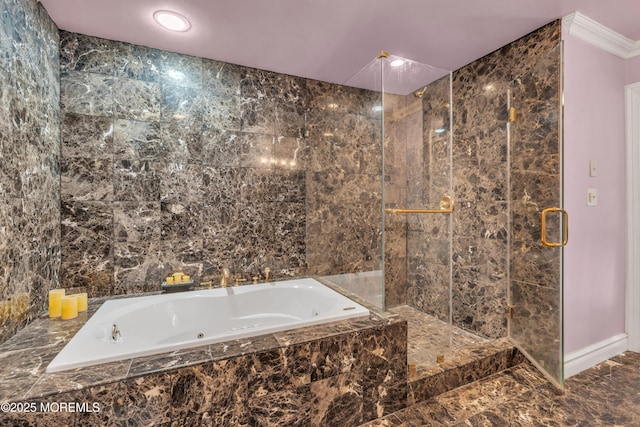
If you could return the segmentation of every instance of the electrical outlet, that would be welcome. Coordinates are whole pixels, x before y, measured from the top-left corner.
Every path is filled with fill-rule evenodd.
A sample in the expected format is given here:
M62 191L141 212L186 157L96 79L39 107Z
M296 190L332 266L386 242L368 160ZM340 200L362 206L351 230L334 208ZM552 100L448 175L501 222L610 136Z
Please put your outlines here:
M591 189L587 189L587 206L597 206L598 202L597 191L597 189L589 188Z

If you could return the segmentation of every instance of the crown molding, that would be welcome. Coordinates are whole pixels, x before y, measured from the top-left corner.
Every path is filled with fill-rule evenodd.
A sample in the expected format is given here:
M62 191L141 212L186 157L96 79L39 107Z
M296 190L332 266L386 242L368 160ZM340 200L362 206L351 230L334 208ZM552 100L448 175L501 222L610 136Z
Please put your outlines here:
M635 41L620 34L586 16L578 12L575 12L562 18L562 27L564 32L624 59L629 59L634 57L640 55L640 41Z

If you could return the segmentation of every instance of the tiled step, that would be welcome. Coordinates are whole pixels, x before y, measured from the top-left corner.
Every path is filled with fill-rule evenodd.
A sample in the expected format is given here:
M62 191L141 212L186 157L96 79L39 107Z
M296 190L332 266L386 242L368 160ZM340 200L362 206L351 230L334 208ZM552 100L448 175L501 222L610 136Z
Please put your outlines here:
M449 391L479 380L519 364L525 360L524 356L506 339L500 339L457 350L444 363L420 369L415 373L410 373L408 380L408 406L427 400Z
M482 425L532 425L526 423L526 413L509 414L505 413L505 417L516 417L521 419L507 421L504 417L497 415L501 407L509 403L518 402L522 405L531 405L529 396L535 391L536 395L549 396L550 400L558 391L531 365L527 361L423 401L407 408L361 426L359 427L388 427Z

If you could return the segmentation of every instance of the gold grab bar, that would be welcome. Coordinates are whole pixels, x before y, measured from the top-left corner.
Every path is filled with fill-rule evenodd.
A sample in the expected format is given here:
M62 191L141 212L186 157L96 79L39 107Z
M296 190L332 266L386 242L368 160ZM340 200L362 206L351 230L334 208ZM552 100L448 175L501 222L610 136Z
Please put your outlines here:
M541 240L543 245L547 247L558 247L565 246L568 241L568 213L564 209L560 208L553 207L544 209L541 214ZM563 240L561 243L551 242L546 241L546 215L549 213L553 213L556 212L561 212L563 217Z
M440 209L401 209L389 208L385 209L385 212L396 214L402 214L435 213L453 213L454 209L454 200L450 196L444 195L440 201Z

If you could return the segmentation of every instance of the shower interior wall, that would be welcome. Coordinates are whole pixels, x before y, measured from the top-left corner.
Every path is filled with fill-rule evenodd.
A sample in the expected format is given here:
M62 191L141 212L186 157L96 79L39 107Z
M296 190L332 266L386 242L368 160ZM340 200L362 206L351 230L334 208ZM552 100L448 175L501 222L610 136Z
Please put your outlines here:
M431 83L420 100L412 94L405 96L385 95L385 207L437 208L441 195L450 194L456 202L454 214L385 215L385 287L387 307L405 303L439 319L489 338L507 337L507 313L510 284L516 289L515 300L525 295L548 295L529 299L520 314L526 314L521 321L516 318L514 333L531 341L534 335L550 338L531 329L531 318L557 336L558 326L538 318L542 307L560 308L548 289L551 283L558 283L560 267L557 254L544 249L540 244L539 215L543 207L527 204L527 200L557 201L560 187L559 166L547 172L539 165L559 160L560 74L560 21L555 21L452 73L450 97L448 76ZM508 147L507 112L510 94L520 110L512 148ZM439 127L447 132L434 132ZM452 119L449 124L449 107Z

